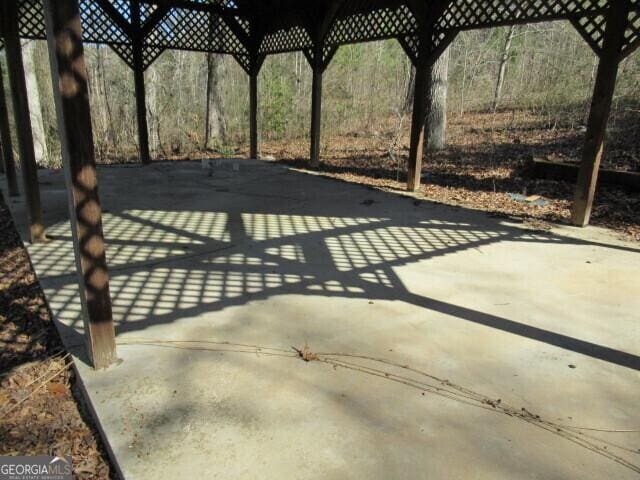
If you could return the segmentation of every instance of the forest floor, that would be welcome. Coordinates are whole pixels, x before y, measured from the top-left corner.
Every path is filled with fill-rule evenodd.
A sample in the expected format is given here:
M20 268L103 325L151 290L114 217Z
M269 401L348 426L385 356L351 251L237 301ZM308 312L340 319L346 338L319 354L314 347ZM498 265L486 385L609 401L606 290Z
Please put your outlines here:
M7 207L0 194L0 455L71 455L74 477L84 479L106 479L114 476L100 442L100 438L83 401L68 356L65 351L25 248L20 240Z
M470 113L449 118L446 149L428 154L423 164L423 183L417 196L428 200L520 218L545 229L547 222L568 223L575 186L574 182L537 179L531 176L531 166L533 158L572 163L579 161L585 129L574 125L549 125L543 117L523 112L508 111L495 113ZM406 179L406 161L409 145L407 119L399 139L393 124L378 132L357 132L336 136L324 135L321 164L317 171L325 175L352 182L395 190L404 190ZM640 192L600 182L591 218L591 225L607 227L621 233L624 238L640 241ZM610 125L603 168L640 172L640 146L637 141L640 126L637 119L618 118ZM264 140L260 144L263 158L271 158L301 169L308 169L308 139L275 141ZM515 195L533 198L538 201L527 201Z

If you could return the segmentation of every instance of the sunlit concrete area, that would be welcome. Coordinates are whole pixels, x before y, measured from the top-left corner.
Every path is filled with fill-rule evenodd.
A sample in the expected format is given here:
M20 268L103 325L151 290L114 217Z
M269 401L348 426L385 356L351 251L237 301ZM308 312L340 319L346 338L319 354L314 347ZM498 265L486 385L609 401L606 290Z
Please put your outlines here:
M599 228L560 227L545 233L481 212L445 206L294 171L272 163L246 160L219 160L206 169L198 162L156 163L149 166L102 166L98 170L119 364L98 372L88 366L63 172L39 171L48 243L28 246L31 258L67 349L73 353L80 376L114 459L126 478L392 479L637 478L640 468L640 249ZM26 235L27 223L22 199L5 196L20 230Z

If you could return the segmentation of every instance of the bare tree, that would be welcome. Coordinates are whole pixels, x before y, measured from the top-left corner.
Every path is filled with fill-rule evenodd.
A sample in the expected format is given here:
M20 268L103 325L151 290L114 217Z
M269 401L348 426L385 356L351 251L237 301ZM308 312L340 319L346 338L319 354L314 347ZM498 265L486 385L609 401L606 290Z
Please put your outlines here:
M97 102L100 106L99 110L102 117L103 129L107 146L117 144L117 139L115 131L112 112L108 95L109 90L106 79L107 73L105 66L106 46L98 46L96 49L96 60L95 64L96 74L95 73L96 88L94 94Z
M511 25L507 32L499 66L498 76L494 96L492 107L493 111L497 110L500 101L506 70L507 63L510 56L510 50L515 33L516 25Z
M508 93L509 107L544 113L551 125L559 120L581 121L589 105L596 59L589 48L568 21L516 28L511 45L507 45L509 26L496 31L482 30L461 32L451 46L448 74L447 111L491 110L497 89L497 107L506 106ZM248 125L246 113L249 107L245 72L232 58L225 58L224 67L213 57L215 67L207 74L212 65L206 54L168 51L156 59L146 74L150 142L156 155L171 151L185 155L220 146L222 135L215 129L222 126L225 136L224 145L239 146L246 144ZM371 129L381 132L393 125L395 139L398 125L403 127L402 145L410 122L399 122L398 110L412 111L413 95L411 65L398 42L389 40L378 44L346 45L339 49L329 67L323 89L323 138ZM137 149L136 114L130 70L111 48L86 44L86 50L91 77L91 97L96 143L105 161L132 156ZM292 140L292 148L307 138L310 113L311 73L300 52L267 57L261 72L260 114L264 139ZM52 134L56 127L47 74L49 67L42 49L45 45L36 41L36 73L41 89L30 88L30 98L39 92L50 164L57 149ZM621 67L614 107L622 111L638 99L638 76L640 72L640 55L626 57ZM213 38L221 32L214 23L211 34ZM499 75L501 58L503 62L504 75ZM496 87L501 76L502 89ZM34 119L34 130L39 122Z
M214 149L224 143L225 139L226 129L224 111L220 85L220 81L224 74L225 65L223 56L218 54L209 53L207 56L207 81L206 104L204 147L206 149Z
M429 95L430 105L427 124L429 128L428 137L427 148L431 150L439 150L445 148L446 138L447 106L448 74L448 70L450 55L450 51L448 47L434 64L432 69Z
M160 124L160 116L159 112L160 108L158 100L158 89L161 88L157 65L152 65L146 72L146 82L145 80L149 137L150 149L153 154L157 156L161 149ZM176 111L178 118L180 113L176 105Z
M25 80L28 93L28 100L32 129L36 164L40 165L46 165L48 157L45 131L36 71L35 46L35 41L29 40L22 43L22 48L25 76Z

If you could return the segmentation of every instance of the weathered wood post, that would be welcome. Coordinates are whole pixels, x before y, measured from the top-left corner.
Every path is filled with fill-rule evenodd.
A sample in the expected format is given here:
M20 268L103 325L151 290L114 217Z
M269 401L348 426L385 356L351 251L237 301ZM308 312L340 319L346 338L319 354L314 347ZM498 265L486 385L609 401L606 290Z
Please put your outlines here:
M149 164L151 160L149 149L149 142L146 103L146 93L145 89L143 47L142 43L143 37L140 12L140 4L139 0L131 0L131 22L133 65L136 106L139 145L140 159L143 164Z
M66 183L68 192L73 241L89 354L94 368L104 368L116 361L115 337L102 225L101 205L99 200L88 89L87 69L85 65L78 0L44 0L47 36L57 118Z
M46 240L42 214L39 187L28 101L18 28L18 3L14 1L0 1L2 12L2 23L4 35L10 87L12 96L14 113L25 195L29 214L30 238L33 243Z
M597 182L598 172L604 149L604 142L617 76L621 54L625 41L625 32L628 22L628 14L630 6L628 0L618 0L611 2L606 17L606 23L603 46L600 57L587 127L585 144L583 148L582 159L578 176L571 219L573 224L579 226L588 225L593 204Z
M7 178L8 190L10 196L17 196L19 193L12 142L10 131L9 120L5 94L2 69L0 67L0 140L2 148L4 172Z
M312 74L312 91L311 114L310 141L310 164L313 168L319 166L320 158L320 142L321 120L322 85L324 68L322 56L322 48L316 48L311 60Z
M258 77L261 65L257 58L252 58L249 76L250 83L249 87L250 93L249 103L250 103L249 113L250 147L249 156L252 160L258 158L258 124L257 120L258 110Z
M320 161L321 132L322 106L322 91L323 75L337 49L336 45L331 47L325 53L325 39L334 22L336 15L345 2L338 0L330 0L326 5L315 13L319 20L313 27L314 46L312 52L305 52L308 60L312 69L312 90L310 140L310 166L318 168ZM318 7L322 6L319 2Z

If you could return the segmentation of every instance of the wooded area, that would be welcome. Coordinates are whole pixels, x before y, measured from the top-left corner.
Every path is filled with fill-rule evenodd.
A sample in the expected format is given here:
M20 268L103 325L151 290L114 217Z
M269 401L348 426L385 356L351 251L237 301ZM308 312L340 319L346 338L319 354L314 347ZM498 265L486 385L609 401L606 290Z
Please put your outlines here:
M458 117L470 112L500 110L527 112L535 116L544 130L562 127L581 129L586 122L598 59L568 21L461 32L449 48L448 70L447 109L450 116ZM229 157L247 150L249 100L247 75L231 57L220 55L166 50L146 71L147 114L151 155L153 159L193 157L207 148ZM324 75L322 120L323 146L336 136L353 134L377 136L380 148L392 148L395 137L406 138L410 125L411 102L407 100L411 85L411 63L395 39L340 47ZM95 144L98 162L138 161L138 144L133 73L109 47L86 45ZM273 55L266 59L259 75L259 131L262 148L271 141L308 139L311 105L312 72L302 52ZM44 166L61 166L46 47L44 41L22 41L37 162ZM620 122L640 122L640 60L632 54L621 63L609 128L614 133ZM629 152L629 169L639 169L638 151ZM518 114L505 128L518 128Z

